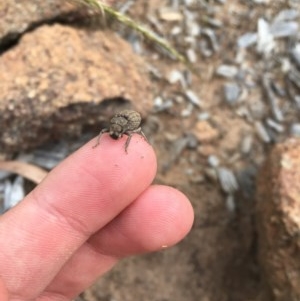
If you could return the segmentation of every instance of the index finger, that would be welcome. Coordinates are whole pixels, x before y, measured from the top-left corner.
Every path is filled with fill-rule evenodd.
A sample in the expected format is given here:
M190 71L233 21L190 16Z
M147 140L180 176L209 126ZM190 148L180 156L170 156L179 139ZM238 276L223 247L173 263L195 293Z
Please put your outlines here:
M74 253L90 236L112 220L121 212L151 184L156 172L156 158L152 148L143 138L138 135L133 136L126 155L124 148L126 137L117 141L112 139L107 135L103 135L100 145L96 148L92 148L96 140L91 141L64 161L51 172L42 183L19 204L19 205L0 218L0 240L2 244L0 252L0 273L10 292L30 298L44 289L51 281L65 263Z

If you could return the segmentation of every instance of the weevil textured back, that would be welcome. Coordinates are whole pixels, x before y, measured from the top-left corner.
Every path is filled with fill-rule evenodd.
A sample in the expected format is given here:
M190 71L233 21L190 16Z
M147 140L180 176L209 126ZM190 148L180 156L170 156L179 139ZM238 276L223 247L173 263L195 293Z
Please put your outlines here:
M92 147L97 147L100 143L100 138L103 133L109 133L110 137L116 140L122 137L124 134L128 136L127 140L125 144L125 151L127 154L127 150L133 133L137 133L144 137L144 139L148 142L147 138L142 131L140 126L141 124L141 115L137 112L133 110L124 110L114 115L110 121L109 129L105 128L100 131L96 144Z

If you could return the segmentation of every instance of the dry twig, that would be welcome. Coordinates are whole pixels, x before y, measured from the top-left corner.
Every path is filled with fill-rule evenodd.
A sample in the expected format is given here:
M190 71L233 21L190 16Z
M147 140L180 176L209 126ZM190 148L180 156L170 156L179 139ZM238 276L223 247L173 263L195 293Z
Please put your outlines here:
M67 0L70 2L74 2L88 7L98 12L105 16L106 14L119 22L132 29L139 33L148 40L159 46L168 53L174 58L188 65L186 58L182 55L170 45L167 41L150 30L144 26L139 24L133 20L129 17L115 10L111 7L98 0Z

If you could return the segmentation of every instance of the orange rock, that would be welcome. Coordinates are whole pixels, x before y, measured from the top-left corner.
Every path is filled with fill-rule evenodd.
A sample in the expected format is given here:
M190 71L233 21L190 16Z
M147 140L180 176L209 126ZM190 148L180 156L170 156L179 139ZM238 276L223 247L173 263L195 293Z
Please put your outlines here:
M131 46L115 34L109 31L88 31L75 29L68 26L54 25L52 26L42 26L35 30L25 34L16 46L6 51L0 58L0 81L1 85L0 94L0 150L11 151L35 147L45 142L54 136L58 138L67 134L72 136L80 134L81 128L87 125L96 125L112 116L116 112L125 108L121 105L130 101L133 108L144 116L152 109L152 99L151 86L145 66L144 61L132 51Z
M216 129L211 126L209 122L205 121L198 121L193 132L194 134L201 143L207 143L211 142L215 140L219 137L219 133Z
M300 141L295 139L291 139L275 147L261 172L258 183L257 207L257 230L259 246L259 258L264 273L264 277L267 281L275 298L276 301L293 301L300 300L300 255L299 251L300 247L300 160Z

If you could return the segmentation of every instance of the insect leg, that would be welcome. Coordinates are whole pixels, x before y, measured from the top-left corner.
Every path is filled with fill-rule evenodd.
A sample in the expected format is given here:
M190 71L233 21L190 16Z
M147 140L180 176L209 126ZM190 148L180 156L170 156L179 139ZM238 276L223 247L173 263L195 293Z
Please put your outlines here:
M125 144L125 152L128 153L127 151L130 141L132 137L132 133L130 132L131 133L127 132L129 133L123 133L129 136L128 137Z
M141 135L145 140L145 141L149 143L150 144L147 138L141 129L141 127L139 127L139 128L131 132L139 133L137 134Z
M103 133L109 132L109 130L105 128L106 129L102 129L99 134L97 138L96 144L92 147L95 148L100 144L100 139Z
M141 129L140 128L139 134L144 138L147 143L148 141L148 144L150 144L147 138Z
M145 135L142 131L141 128L139 128L135 130L128 132L130 131L123 133L128 136L128 137L125 144L125 151L127 154L127 150L133 133L136 133L140 135L144 138L147 143L149 143L149 142Z

